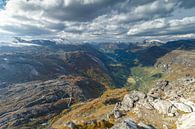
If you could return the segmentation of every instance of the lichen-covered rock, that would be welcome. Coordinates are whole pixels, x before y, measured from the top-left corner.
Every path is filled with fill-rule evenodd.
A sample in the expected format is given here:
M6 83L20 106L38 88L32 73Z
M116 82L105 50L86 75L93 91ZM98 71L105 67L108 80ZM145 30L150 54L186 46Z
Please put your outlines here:
M128 95L125 95L123 101L121 103L122 106L121 107L123 110L128 111L132 108L134 107L134 100L132 99L130 94L126 94Z
M178 120L176 123L177 125L177 129L195 129L195 112L192 113L184 115L180 118Z
M181 98L180 101L185 104L191 107L193 111L194 113L195 111L195 103L194 103L191 101L184 99Z
M124 98L122 102L121 103L120 109L121 108L123 110L128 111L135 106L136 102L143 101L144 101L146 97L147 97L145 93L137 91L132 91L132 92L124 96Z
M146 98L146 94L142 92L136 91L132 91L131 94L131 98L135 101L137 101L141 99L145 99Z
M174 115L177 111L176 107L170 102L166 100L161 100L157 99L159 100L155 100L152 104L155 110L156 109L159 113L169 115L171 116Z
M169 88L168 85L169 85L169 81L165 80L159 80L161 81L157 81L154 88L151 89L147 95L157 99L157 98L161 97L162 93L163 92Z
M143 101L138 102L141 106L147 108L145 109L153 110L154 108L152 104L147 100L143 100Z
M179 102L172 102L172 103L178 110L188 113L193 112L193 108L190 106L186 104Z

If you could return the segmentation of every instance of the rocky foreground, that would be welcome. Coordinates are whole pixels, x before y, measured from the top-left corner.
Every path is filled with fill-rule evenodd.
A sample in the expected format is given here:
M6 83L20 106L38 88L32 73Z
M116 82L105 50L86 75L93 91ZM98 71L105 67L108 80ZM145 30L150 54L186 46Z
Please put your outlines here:
M106 117L103 121L105 122L114 121L111 125L105 124L112 129L170 129L195 129L195 97L194 99L195 93L195 78L189 76L173 81L169 81L165 80L157 81L154 87L148 93L144 93L139 91L132 91L124 96L123 100L117 103L112 111L108 113ZM64 124L64 128L68 127L72 129L84 128L79 126L75 123L70 121L70 122ZM93 121L85 122L86 125L93 125L93 124L97 125L100 123L96 120Z
M194 104L195 97L194 99L195 93L195 78L191 77L186 77L173 82L165 81L166 80L157 82L156 87L150 90L150 92L146 94L141 92L135 91L134 91L129 94L125 95L125 96L122 102L116 104L116 106L111 115L114 115L115 118L122 118L122 116L129 112L133 112L137 114L139 118L142 118L144 122L145 121L149 121L154 122L154 127L150 127L150 128L154 128L156 123L157 123L155 119L161 120L156 116L160 115L162 123L164 123L161 128L176 128L173 126L175 126L179 129L194 129L195 127L194 120L195 122L195 102ZM140 124L137 125L129 119L125 119L122 123L117 124L111 128L114 129L122 129L126 128L124 126L128 127L128 129L137 128L140 126L143 126L143 124L139 125ZM154 114L147 114L145 113L149 111ZM143 128L149 128L147 126ZM144 115L149 115L147 116Z

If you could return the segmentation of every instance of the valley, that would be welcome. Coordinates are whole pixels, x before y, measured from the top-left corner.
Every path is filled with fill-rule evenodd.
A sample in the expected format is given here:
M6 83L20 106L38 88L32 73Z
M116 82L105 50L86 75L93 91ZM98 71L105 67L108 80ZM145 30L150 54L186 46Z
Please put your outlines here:
M0 46L0 108L0 126L2 129L27 128L51 128L64 129L68 128L79 129L120 128L116 125L129 126L135 125L135 129L142 128L155 128L159 129L167 127L173 129L181 126L177 123L182 115L186 115L194 112L195 92L195 62L195 40L184 40L172 41L165 43L155 42L155 44L146 42L142 43L104 43L92 44L88 43L75 45L67 44L62 44L48 40L36 40L28 41L22 40L17 42L27 43L31 46L21 45L18 47L8 46L4 45ZM125 125L124 121L130 122L130 125ZM167 104L167 107L159 107ZM173 106L173 111L169 112Z

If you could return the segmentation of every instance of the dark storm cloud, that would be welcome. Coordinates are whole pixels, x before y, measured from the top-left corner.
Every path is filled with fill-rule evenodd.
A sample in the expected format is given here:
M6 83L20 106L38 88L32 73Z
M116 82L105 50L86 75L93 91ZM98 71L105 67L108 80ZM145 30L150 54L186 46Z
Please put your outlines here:
M53 2L52 5L34 4L36 3L29 1L25 3L27 4L22 5L21 8L22 10L33 11L31 12L38 11L44 11L44 13L42 15L49 18L56 19L63 21L88 21L93 19L101 15L111 11L113 7L117 4L127 1L128 0L82 0L59 0L57 1L51 1Z
M184 7L183 8L187 9L195 7L195 1L193 0L179 0L180 4L180 7Z
M9 34L14 36L18 35L23 36L43 36L47 35L53 37L68 37L69 39L86 40L96 40L108 37L107 38L115 40L122 39L127 39L132 37L155 36L158 38L158 36L169 35L177 35L184 34L195 33L193 28L195 28L194 23L194 15L185 16L185 11L190 9L195 11L195 0L27 0L9 0L4 10L0 11L0 34ZM176 18L180 13L184 14L182 17ZM180 12L176 14L174 14L175 11Z

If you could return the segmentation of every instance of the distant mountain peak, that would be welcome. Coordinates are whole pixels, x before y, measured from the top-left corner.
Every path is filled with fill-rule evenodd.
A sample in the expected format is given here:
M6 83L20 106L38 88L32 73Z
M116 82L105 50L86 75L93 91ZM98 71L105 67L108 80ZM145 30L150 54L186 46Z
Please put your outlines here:
M146 39L148 40L144 40L143 42L148 43L166 43L164 41L157 39Z

